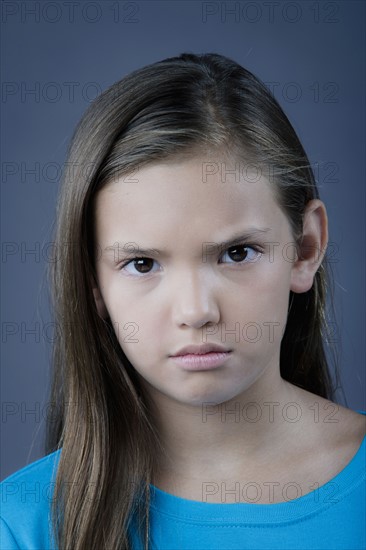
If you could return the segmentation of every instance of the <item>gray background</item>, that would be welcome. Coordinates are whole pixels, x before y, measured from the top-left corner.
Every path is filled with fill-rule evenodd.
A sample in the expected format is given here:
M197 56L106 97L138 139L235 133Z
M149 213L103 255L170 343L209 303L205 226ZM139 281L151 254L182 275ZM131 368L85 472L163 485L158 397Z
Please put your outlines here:
M338 401L355 410L365 410L365 349L364 345L365 169L364 157L365 85L365 5L363 1L331 2L314 1L281 2L117 1L29 2L2 1L2 204L1 210L2 250L2 446L2 478L43 455L44 420L47 415L47 396L52 333L44 273L51 252L47 247L55 211L55 200L59 175L65 161L66 145L77 122L89 104L102 90L134 69L183 52L217 52L233 58L268 83L296 129L311 160L317 166L316 173L321 195L328 209L331 248L336 285L335 303L340 331L336 335L344 392Z

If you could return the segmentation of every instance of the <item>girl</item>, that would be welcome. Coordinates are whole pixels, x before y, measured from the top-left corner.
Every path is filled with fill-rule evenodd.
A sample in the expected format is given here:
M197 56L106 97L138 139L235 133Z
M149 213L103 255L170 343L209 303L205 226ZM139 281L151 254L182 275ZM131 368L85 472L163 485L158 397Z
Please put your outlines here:
M327 328L325 305L329 282L326 253L328 240L327 213L316 186L311 166L297 135L276 100L254 75L223 55L186 53L137 70L101 94L85 113L74 134L58 205L55 244L59 257L51 266L52 298L59 335L55 345L52 399L56 411L49 419L47 455L3 481L3 548L118 549L315 549L365 548L365 412L349 410L334 403L334 391L325 351Z

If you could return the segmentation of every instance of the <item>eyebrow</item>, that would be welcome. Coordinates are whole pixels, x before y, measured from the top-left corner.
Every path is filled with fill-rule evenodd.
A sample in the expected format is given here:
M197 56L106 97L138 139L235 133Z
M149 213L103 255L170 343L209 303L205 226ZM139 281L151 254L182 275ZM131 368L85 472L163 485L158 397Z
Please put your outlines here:
M210 243L206 242L202 244L214 244L220 248L220 249L224 248L228 248L237 244L243 241L248 241L254 238L256 238L260 235L271 231L271 228L258 228L252 227L245 230L235 234L229 239L219 243L214 242Z
M135 241L128 241L127 243L117 242L110 246L104 247L104 252L112 252L116 255L116 252L121 252L121 257L132 257L137 255L140 256L147 256L155 255L162 256L166 255L166 251L155 249L156 248L140 247ZM215 245L221 249L230 247L240 243L241 242L250 240L271 231L271 228L266 227L264 228L250 227L233 235L231 238L222 242L218 243L214 241L206 241L202 242L202 245ZM124 248L130 244L131 250Z

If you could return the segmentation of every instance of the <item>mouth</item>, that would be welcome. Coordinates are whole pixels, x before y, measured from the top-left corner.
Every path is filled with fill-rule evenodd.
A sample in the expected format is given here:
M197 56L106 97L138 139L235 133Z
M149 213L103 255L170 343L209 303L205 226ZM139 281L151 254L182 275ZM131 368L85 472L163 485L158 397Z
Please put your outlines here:
M220 367L227 361L230 356L232 352L230 351L220 352L215 351L207 353L197 354L189 353L182 355L172 356L171 359L177 364L185 370L195 371L198 370L208 370L215 369Z
M200 355L206 355L210 353L226 353L232 350L227 349L223 346L213 343L211 344L207 344L199 345L192 345L186 346L182 348L176 353L172 356Z

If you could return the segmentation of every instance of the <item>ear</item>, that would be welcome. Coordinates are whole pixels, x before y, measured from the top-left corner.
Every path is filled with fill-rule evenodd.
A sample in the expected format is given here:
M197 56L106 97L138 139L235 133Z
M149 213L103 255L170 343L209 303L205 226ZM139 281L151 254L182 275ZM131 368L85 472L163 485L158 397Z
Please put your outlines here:
M102 296L98 287L94 280L93 281L92 286L94 298L98 314L102 319L106 319L109 315Z
M324 257L328 241L328 222L326 210L324 203L318 199L313 199L307 204L304 215L303 224L303 233L302 238L299 244L299 254L293 264L291 272L291 284L290 289L296 293L303 293L308 291L312 287L315 275Z

